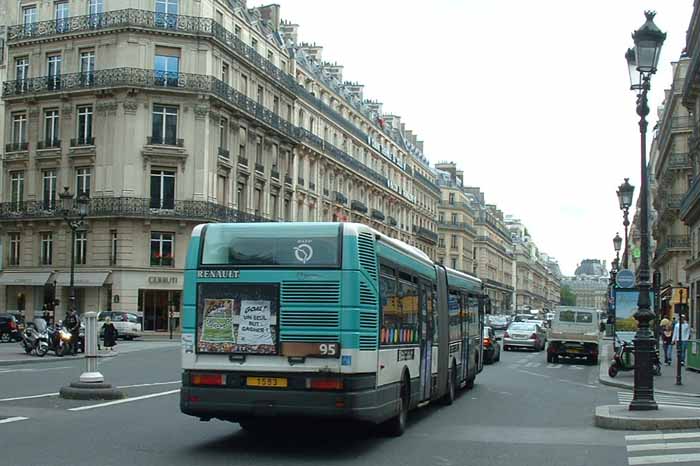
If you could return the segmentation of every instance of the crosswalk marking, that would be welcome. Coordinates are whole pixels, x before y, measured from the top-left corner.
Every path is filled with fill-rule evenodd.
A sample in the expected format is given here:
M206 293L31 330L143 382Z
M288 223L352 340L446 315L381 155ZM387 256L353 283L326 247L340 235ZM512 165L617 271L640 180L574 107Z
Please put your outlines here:
M688 407L700 408L700 398L697 398L671 395L655 394L654 397L657 404L673 406ZM630 392L618 392L618 400L620 404L627 404L633 400L633 394Z
M555 364L539 362L526 362L528 363L514 364L510 364L509 367L514 368L531 368L546 367L552 369L557 369L580 370L584 370L584 367L579 365L561 364Z
M0 419L0 424L10 423L20 421L26 420L29 418L25 417L21 417L17 416L19 417L13 417L2 419Z
M631 435L625 436L629 466L640 465L695 463L700 462L700 440L700 432L676 432L674 433L666 433ZM694 449L694 452L680 452ZM644 454L646 453L665 453L663 454ZM652 441L655 443L641 443Z

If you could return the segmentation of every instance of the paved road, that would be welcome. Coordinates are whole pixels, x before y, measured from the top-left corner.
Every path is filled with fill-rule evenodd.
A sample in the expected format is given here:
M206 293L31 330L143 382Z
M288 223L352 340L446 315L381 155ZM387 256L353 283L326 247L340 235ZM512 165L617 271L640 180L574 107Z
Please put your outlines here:
M214 421L204 423L181 414L178 407L179 349L172 347L122 353L117 357L101 362L101 370L109 382L126 387L129 402L99 406L101 402L67 401L50 394L78 376L82 367L80 362L10 367L0 371L0 431L3 446L2 465L162 465L302 465L317 464L446 466L459 465L568 465L628 465L627 441L623 432L603 431L592 426L593 406L618 403L618 390L597 385L596 367L565 364L545 364L545 353L503 352L501 362L486 367L473 390L463 392L452 407L429 407L411 413L409 427L405 435L396 439L376 437L363 426L346 427L312 424L296 425L290 431L258 437L240 430L237 424ZM48 395L34 398L6 400L33 395Z

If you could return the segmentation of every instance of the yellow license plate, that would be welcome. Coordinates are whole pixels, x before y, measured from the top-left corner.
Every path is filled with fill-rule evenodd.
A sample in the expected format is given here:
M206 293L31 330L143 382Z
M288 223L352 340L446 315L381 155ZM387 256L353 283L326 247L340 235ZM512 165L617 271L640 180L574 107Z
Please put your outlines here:
M577 348L570 348L569 347L568 352L575 353L580 353L581 351L581 349Z
M247 377L246 382L247 386L263 387L282 388L288 388L288 382L287 378L258 377Z

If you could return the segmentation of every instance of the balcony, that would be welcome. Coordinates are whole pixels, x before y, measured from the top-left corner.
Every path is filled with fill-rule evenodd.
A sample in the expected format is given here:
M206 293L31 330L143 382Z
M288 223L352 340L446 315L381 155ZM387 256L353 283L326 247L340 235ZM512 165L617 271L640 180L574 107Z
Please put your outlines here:
M130 89L150 89L165 90L172 89L177 93L187 92L212 95L235 109L255 119L287 137L296 141L295 126L247 97L213 76L185 73L177 73L176 79L163 81L161 71L126 67L94 71L94 78L87 83L83 78L83 73L62 74L55 78L60 80L60 91L48 85L47 77L41 77L24 80L19 92L16 80L3 82L3 99L35 97L88 90L111 89L119 88ZM177 86L164 85L177 81Z
M315 183L313 182L309 182L309 190L311 191L315 191L316 187Z
M689 252L690 248L690 240L688 235L669 235L661 242L657 246L654 258L654 263L661 261L669 252Z
M238 163L243 166L246 167L248 166L248 159L245 157L239 155L238 158Z
M264 165L256 162L255 165L255 170L260 173L264 173Z
M507 249L502 245L488 236L482 236L477 236L475 241L479 242L486 243L490 245L494 248L505 254L506 252L507 254Z
M358 200L353 200L351 203L351 210L359 212L363 214L367 214L368 210L367 206L362 202Z
M184 139L168 138L164 138L161 136L151 136L147 138L147 145L165 145L179 147L184 147Z
M388 224L393 227L396 227L398 224L397 220L393 217L392 216L388 216L387 219L387 224Z
M440 189L437 184L427 178L418 172L416 170L413 174L415 180L419 181L423 185L438 195L440 195Z
M232 222L267 222L272 220L242 212L213 202L178 200L174 201L171 209L157 209L151 208L151 199L147 198L115 197L96 197L89 200L87 218L103 217L107 218L114 217L184 219L195 221ZM24 201L0 203L0 221L6 221L42 219L61 219L61 213L51 205L47 205L42 201Z
M95 138L93 137L78 137L80 138L75 138L71 139L70 146L73 147L90 146L94 146L95 144Z
M453 202L451 203L442 199L439 203L439 208L456 209L465 210L474 216L475 212L474 211L470 204L463 202Z
M337 191L334 191L334 199L336 203L343 205L347 205L348 201L347 197L342 193Z
M418 227L416 230L416 234L418 238L423 240L432 244L437 244L438 240L438 234L426 228L422 227Z
M7 143L5 146L5 151L6 153L13 152L23 152L28 151L28 142L16 142L14 143Z
M284 182L285 180L285 184L292 185L293 181L292 177L288 175L285 175Z
M271 171L271 178L279 180L280 178L280 174L278 169L276 168L272 168Z
M57 139L52 139L54 140L43 140L38 142L37 145L37 150L56 149L60 149L61 145L61 141Z
M220 147L219 146L217 154L219 158L220 157L229 160L230 158L230 151L224 148Z
M376 209L371 209L370 215L371 217L372 218L379 221L384 221L385 219L385 215L380 210Z
M303 186L305 185L305 181L304 178L300 177L298 177L297 182L298 185Z
M462 231L466 231L476 236L476 230L471 224L467 223L459 222L455 223L439 222L438 226L441 228L450 229L454 229Z

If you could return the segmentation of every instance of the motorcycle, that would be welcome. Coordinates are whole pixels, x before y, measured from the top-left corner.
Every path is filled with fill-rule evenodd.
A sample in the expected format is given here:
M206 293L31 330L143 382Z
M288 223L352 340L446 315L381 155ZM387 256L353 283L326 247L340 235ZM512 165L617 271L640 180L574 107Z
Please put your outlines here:
M62 326L61 321L54 327L49 327L48 336L49 334L49 349L55 352L56 355L60 357L69 354L70 348L70 343L72 335L66 328Z
M34 352L37 356L41 357L45 356L49 349L49 336L46 321L41 318L35 318L32 322L27 325L22 335L22 346L27 354Z
M615 335L616 344L614 347L614 357L607 374L612 378L616 377L619 371L627 371L634 370L634 345L632 342L622 341ZM657 376L661 376L661 366L658 348L656 346L652 364L653 375Z

